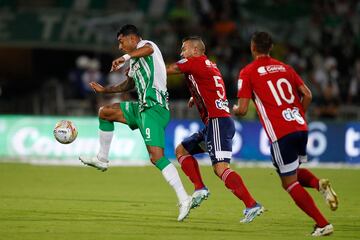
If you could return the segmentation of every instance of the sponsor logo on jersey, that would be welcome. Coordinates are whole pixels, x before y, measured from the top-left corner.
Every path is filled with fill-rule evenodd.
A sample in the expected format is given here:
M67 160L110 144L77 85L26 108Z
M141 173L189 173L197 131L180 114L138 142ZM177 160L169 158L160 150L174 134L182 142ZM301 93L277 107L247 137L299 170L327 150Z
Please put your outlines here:
M266 70L268 73L281 72L285 72L286 70L284 66L280 65L268 65L267 67L266 65Z
M207 59L206 58L205 63L207 66L207 67L211 67L215 68L218 66L216 64Z
M260 75L268 74L267 73L267 72L264 66L262 66L257 69L257 70Z
M285 120L288 121L295 121L302 125L305 124L305 120L304 119L299 112L299 109L295 107L292 109L288 108L282 111L282 115Z
M134 71L136 71L140 69L140 65L139 62L137 62L133 64L132 69Z
M228 105L228 103L229 105L228 100L218 99L216 101L215 99L215 104L217 108L221 110L225 110L226 112L230 113L230 111Z
M286 72L286 70L284 66L280 65L269 65L265 66L260 66L257 70L257 71L260 75L264 75L270 73L282 72Z
M184 58L182 59L177 62L178 64L182 64L188 61L186 58Z

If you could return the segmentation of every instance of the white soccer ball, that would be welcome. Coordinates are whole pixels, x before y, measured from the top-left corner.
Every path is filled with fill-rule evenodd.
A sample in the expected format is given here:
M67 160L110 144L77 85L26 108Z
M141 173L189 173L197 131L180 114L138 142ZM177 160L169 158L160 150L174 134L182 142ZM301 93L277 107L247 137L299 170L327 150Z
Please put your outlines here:
M72 142L76 139L78 133L75 125L72 121L66 120L62 120L58 122L57 122L54 129L54 136L57 141L63 144L68 144Z

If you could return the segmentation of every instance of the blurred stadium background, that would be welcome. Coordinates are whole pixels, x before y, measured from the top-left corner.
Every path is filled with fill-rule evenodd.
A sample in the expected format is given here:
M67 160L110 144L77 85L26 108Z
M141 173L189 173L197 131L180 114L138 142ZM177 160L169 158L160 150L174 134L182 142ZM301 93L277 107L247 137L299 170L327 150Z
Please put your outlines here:
M134 99L134 93L103 96L95 95L87 84L93 80L106 85L116 83L122 79L118 73L109 74L111 61L119 54L115 37L120 26L126 23L132 23L139 26L145 38L155 41L161 49L167 64L178 60L181 38L195 34L203 37L207 46L207 55L217 63L225 79L229 99L233 103L236 99L238 70L251 61L248 39L255 30L270 31L276 43L272 52L273 56L293 66L311 88L314 99L308 114L310 125L309 152L311 162L360 163L360 1L331 0L313 1L268 0L264 1L234 0L219 1L213 0L102 0L0 0L0 132L1 136L0 155L2 160L17 160L50 163L76 163L78 154L95 154L97 146L97 125L96 114L99 106L112 101ZM167 155L174 159L173 146L191 132L201 127L196 110L187 108L188 93L182 76L168 78L168 88L170 93L172 120L167 130ZM250 161L269 161L269 148L265 135L256 118L253 106L245 121L237 121L237 133L234 140L234 158ZM122 164L147 164L147 153L141 145L142 140L139 134L132 134L126 126L117 125L117 136L112 145L111 158ZM52 130L55 122L64 118L73 120L80 130L78 138L72 145L62 145L53 141Z
M358 191L360 155L360 0L258 0L10 0L0 0L0 239L124 239L128 240L211 239L266 239L270 240L307 239L311 229L311 220L297 209L281 186L273 168L258 168L257 164L271 166L268 140L259 123L253 105L246 119L237 119L233 148L234 162L257 166L248 168L233 166L241 175L254 196L269 210L252 225L239 224L243 206L227 191L208 166L200 167L213 195L183 223L176 222L175 196L153 166L137 167L150 164L146 150L139 132L133 132L126 126L117 123L110 156L112 165L131 165L135 167L118 167L102 173L87 167L42 166L46 164L59 165L79 165L78 155L95 155L98 148L98 132L97 108L105 103L134 99L134 93L104 96L95 95L87 85L89 81L97 81L108 86L122 80L121 74L109 74L110 64L114 58L121 55L117 49L116 33L122 24L131 23L139 27L144 37L157 43L167 63L178 60L181 40L184 36L196 34L203 37L207 46L207 55L217 63L224 77L231 106L236 100L238 71L251 60L249 42L251 34L257 30L270 31L276 43L272 55L294 67L310 87L315 97L308 114L310 132L308 146L309 166L336 166L336 169L322 168L312 169L318 176L330 178L340 198L340 208L331 213L317 193L311 192L319 207L335 226L335 232L331 239L359 239L360 196ZM166 131L166 155L174 160L174 146L191 133L201 127L196 110L187 108L188 90L180 76L168 78L172 119ZM56 122L63 119L70 119L78 126L79 136L72 144L63 145L55 141L52 132ZM192 187L180 169L180 174L189 193ZM202 163L211 163L205 156L198 156ZM38 165L22 164L18 162L42 164Z

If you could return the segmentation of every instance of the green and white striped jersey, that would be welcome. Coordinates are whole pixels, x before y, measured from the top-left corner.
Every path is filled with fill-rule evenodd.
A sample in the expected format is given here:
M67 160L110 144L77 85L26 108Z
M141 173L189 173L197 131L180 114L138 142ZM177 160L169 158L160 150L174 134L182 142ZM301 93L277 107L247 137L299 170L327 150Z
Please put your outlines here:
M150 41L146 40L142 40L137 44L137 48L143 47L146 44L151 44L154 51L150 56L130 59L130 69L128 75L134 79L137 90L138 96L138 100L140 107L140 111L142 111L146 108L158 105L168 109L168 94L166 84L167 80L166 71L166 67L161 53L159 49L156 44Z

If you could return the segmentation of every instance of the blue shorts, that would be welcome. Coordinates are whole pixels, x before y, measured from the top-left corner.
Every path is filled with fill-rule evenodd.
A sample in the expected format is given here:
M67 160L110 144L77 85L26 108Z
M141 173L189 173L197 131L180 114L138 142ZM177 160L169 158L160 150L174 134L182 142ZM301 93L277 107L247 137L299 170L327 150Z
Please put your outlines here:
M306 148L308 137L308 131L299 131L297 132L291 133L279 139L271 144L271 152L273 165L276 167L278 174L282 176L286 176L295 174L301 162L307 162L306 152Z
M184 139L181 143L186 150L192 155L200 153L208 152L213 165L219 162L225 162L230 163L232 155L232 139L235 133L235 128L234 123L231 117L226 117L222 118L210 118L207 125L201 130L193 134L189 137Z

